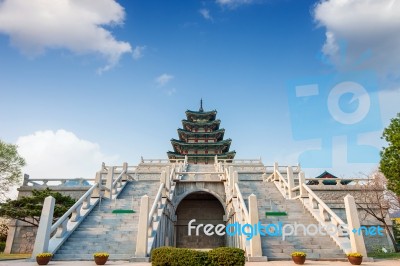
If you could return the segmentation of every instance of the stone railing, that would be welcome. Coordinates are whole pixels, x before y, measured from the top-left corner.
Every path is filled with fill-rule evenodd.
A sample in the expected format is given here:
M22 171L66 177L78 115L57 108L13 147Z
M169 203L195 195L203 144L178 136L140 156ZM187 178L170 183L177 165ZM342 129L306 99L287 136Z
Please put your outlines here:
M323 228L330 229L334 229L333 233L328 234L344 252L347 253L352 252L352 248L349 235L349 226L316 195L307 185L303 183L301 187L303 188L301 194L301 198L299 198L305 207L311 214L319 223ZM358 215L357 212L356 210L356 215Z
M44 178L30 178L30 176L24 173L24 177L22 186L45 186L49 187L54 186L64 186L67 182L72 181L78 184L75 185L77 186L87 186L87 184L85 185L85 181L93 183L94 179L73 178L66 179L56 178L52 179Z
M299 185L294 185L297 184L304 183L304 174L301 170L300 165L294 166L280 166L275 162L272 170L270 166L268 169L270 171L263 174L263 180L267 182L274 182L276 186L283 196L287 199L295 199L299 197L297 191L299 191L300 187ZM284 174L285 176L281 175Z
M193 181L200 182L198 181L211 182L219 182L222 180L221 177L225 173L223 172L176 172L177 177L173 180L176 181L180 181L184 182L186 181L188 182Z
M69 210L52 225L52 220L55 200L51 196L45 199L52 203L46 204L46 200L42 212L42 216L44 215L45 219L41 218L32 256L33 259L38 253L46 252L50 252L54 254L99 202L105 196L111 199L116 198L127 182L122 183L123 179L125 181L127 177L128 166L125 162L122 167L118 167L110 166L106 167L102 163L102 169L96 173L95 183L88 190ZM102 175L106 174L106 184L104 187ZM119 173L118 177L114 179L115 172ZM51 220L47 218L51 216ZM43 231L43 234L38 233Z
M50 239L49 244L49 252L54 254L59 248L79 225L97 204L100 200L100 198L92 198L93 192L98 189L99 189L100 183L95 183L70 209L52 225L50 231L52 235L56 231L55 235Z
M170 160L166 159L144 159L142 156L141 158L141 163L153 163L151 164L157 163L161 163L166 164L170 163Z
M159 189L158 190L150 210L149 207L149 197L146 195L141 198L140 212L138 230L136 250L133 260L142 261L147 261L152 249L165 245L172 246L174 245L174 236L168 234L174 231L174 222L177 217L173 217L175 212L171 203L175 195L175 189L176 185L174 181L181 178L182 171L187 168L187 159L186 162L179 162L178 165L174 164L166 167L166 170L161 173Z
M238 223L243 225L245 224L249 224L253 225L259 222L258 214L257 199L255 195L251 194L248 198L248 208L246 205L245 201L238 184L238 172L233 170L232 166L224 167L225 172L224 173L225 176L224 181L226 194L227 210L227 224L233 224ZM252 239L247 239L245 235L239 233L232 237L228 237L228 245L234 247L243 249L249 261L255 260L262 261L261 256L262 258L261 242L260 235L254 235Z
M316 194L306 183L307 180L317 184L310 187L316 186L319 187L323 186L323 181L336 182L328 187L342 187L342 181L353 181L357 187L364 179L344 179L330 178L324 179L306 178L298 165L294 170L291 166L286 167L280 166L275 162L273 174L268 175L264 173L263 177L265 181L274 182L277 188L286 199L296 200L297 199L301 201L303 205L326 231L328 234L345 253L354 252L361 252L365 258L367 256L364 241L362 235L352 234L350 230L360 228L357 208L353 196L347 194L344 201L346 212L347 224L326 204ZM286 178L280 173L286 170ZM330 234L328 230L334 230Z

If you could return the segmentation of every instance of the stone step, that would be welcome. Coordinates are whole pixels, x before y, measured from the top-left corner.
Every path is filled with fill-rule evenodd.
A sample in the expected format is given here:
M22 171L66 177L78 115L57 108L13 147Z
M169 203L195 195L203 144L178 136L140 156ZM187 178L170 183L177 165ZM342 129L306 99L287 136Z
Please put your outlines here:
M93 260L93 253L87 254L80 254L79 257L72 254L61 254L55 253L57 254L53 255L52 260L59 261L65 261L84 260ZM128 260L134 256L134 252L130 253L124 254L116 254L110 253L109 259L110 261L115 260Z

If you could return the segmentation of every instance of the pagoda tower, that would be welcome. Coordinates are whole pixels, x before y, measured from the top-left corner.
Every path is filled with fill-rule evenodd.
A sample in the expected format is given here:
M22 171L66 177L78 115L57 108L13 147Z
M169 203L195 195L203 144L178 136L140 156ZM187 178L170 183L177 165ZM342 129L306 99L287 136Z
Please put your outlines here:
M170 160L173 159L183 159L187 154L189 163L200 164L205 164L212 163L216 154L220 160L221 159L232 160L237 152L229 150L231 143L231 139L223 140L225 129L220 128L220 120L216 118L217 111L204 111L202 101L201 99L199 111L193 111L189 110L185 111L187 119L181 121L183 128L178 128L178 132L179 140L175 139L170 139L174 150L167 153Z

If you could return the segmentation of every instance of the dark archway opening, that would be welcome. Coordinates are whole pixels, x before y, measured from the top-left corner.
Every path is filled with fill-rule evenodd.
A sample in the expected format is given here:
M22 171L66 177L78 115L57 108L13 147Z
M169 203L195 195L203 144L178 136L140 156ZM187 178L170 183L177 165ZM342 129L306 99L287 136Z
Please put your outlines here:
M215 232L215 226L219 224L227 224L222 220L225 213L224 208L218 199L208 192L194 192L185 197L179 204L176 213L177 217L176 230L176 247L184 248L208 249L225 246L225 235L219 236ZM211 223L214 227L211 231L215 234L209 236L204 233L204 226ZM190 224L192 225L191 235L188 234L188 224L192 219L196 219L196 221ZM196 227L200 224L205 225L199 228L199 235L196 235L196 229L192 227Z

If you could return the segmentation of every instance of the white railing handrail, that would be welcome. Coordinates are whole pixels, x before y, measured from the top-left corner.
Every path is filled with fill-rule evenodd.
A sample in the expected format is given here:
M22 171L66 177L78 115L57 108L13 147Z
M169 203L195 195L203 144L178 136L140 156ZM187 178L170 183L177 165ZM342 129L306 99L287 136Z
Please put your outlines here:
M157 193L153 204L151 209L149 213L148 220L148 227L150 227L152 222L153 222L153 218L152 218L154 214L157 209L158 205L158 202L161 200L162 196L162 191L164 187L164 185L166 184L162 183L160 185Z
M114 188L120 180L125 173L126 175L127 170L125 168L113 182L112 185L113 189Z
M150 163L154 162L158 163L156 162L161 163L168 163L169 161L169 159L146 159L142 158L144 159L140 162L145 163Z
M67 181L79 181L82 185L84 181L91 182L95 181L95 179L93 178L87 178L83 179L77 178L54 178L56 179L50 178L52 179L46 178L31 178L29 179L24 179L23 181L23 185L21 186L31 186L28 184L31 184L33 186L60 186L64 185ZM57 184L49 184L47 183L52 183L54 182L59 183ZM43 183L38 183L38 182L42 182Z
M279 171L276 171L277 174L280 180L284 183L286 187L289 187L289 185L287 181L285 179L281 174Z
M313 198L314 199L318 202L319 206L320 206L332 217L338 222L338 224L342 225L347 224L334 212L310 189L306 184L302 184L302 185L305 189Z
M174 179L176 172L176 168L175 170L176 165L174 164L173 163L172 167L169 177L169 182Z
M249 213L246 206L242 195L240 191L239 187L237 183L235 183L235 187L237 195L237 197L239 200L241 206L241 210L242 209L245 216L245 220L248 221L249 217Z
M69 217L84 201L97 187L100 187L99 183L95 183L85 194L84 193L81 197L70 209L51 226L51 233L52 233L67 219L69 219Z

